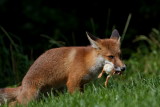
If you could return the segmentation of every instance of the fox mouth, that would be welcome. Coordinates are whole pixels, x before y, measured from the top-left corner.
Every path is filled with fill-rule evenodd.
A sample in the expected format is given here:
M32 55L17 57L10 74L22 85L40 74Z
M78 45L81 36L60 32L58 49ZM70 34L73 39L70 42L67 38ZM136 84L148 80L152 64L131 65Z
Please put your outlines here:
M123 72L124 70L125 72L126 66L122 67L115 67L114 71L115 69L115 74L121 75Z
M114 71L115 69L115 74L121 75L122 73L122 71L120 67L115 67Z
M122 71L115 71L115 74L120 75L122 75Z

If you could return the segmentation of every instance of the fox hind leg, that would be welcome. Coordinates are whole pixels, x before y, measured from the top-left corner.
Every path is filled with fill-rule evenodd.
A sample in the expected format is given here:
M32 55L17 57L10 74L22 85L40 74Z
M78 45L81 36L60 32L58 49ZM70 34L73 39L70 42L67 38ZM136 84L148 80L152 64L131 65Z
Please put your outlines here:
M23 88L21 92L17 97L16 99L19 104L23 104L26 105L31 101L37 98L39 94L39 90L35 87L30 87L26 88L25 89Z

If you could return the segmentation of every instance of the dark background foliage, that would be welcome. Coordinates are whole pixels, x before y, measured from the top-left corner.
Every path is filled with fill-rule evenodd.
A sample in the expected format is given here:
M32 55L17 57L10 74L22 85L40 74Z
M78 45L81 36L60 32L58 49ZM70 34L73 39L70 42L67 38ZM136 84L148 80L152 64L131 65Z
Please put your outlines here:
M137 36L142 34L147 35L150 33L152 28L160 29L160 21L159 23L160 15L160 0L149 0L117 1L112 0L110 1L101 1L103 0L91 1L88 0L84 1L68 1L56 0L58 1L50 0L0 0L0 27L1 25L0 34L0 73L0 78L7 77L2 81L0 82L0 86L5 86L9 84L14 84L19 82L22 78L30 65L38 56L46 50L52 48L63 46L68 46L75 45L73 46L89 45L85 32L87 31L101 38L110 37L111 32L114 28L118 29L120 35L122 35L128 16L131 12L132 16L125 37L122 44L123 54L123 59L128 59L132 53L136 52L138 46L143 43L133 43L133 41ZM14 77L14 79L11 83L10 79Z

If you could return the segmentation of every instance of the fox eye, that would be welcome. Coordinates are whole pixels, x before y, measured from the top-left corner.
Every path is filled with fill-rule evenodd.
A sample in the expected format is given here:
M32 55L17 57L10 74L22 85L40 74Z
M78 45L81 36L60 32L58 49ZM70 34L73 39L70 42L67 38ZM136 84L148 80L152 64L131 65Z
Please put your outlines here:
M113 59L114 57L115 56L112 55L108 56L110 59Z

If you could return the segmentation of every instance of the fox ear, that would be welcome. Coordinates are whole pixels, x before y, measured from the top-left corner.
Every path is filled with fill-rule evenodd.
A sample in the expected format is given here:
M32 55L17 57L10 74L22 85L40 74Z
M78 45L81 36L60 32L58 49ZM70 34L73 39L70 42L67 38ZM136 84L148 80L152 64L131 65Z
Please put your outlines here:
M97 49L101 48L98 46L97 40L100 39L87 32L86 33L86 34L88 38L88 39L90 42L92 47Z
M117 29L114 29L112 32L110 39L117 39L115 40L120 41L120 37L119 33Z

